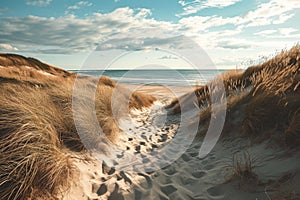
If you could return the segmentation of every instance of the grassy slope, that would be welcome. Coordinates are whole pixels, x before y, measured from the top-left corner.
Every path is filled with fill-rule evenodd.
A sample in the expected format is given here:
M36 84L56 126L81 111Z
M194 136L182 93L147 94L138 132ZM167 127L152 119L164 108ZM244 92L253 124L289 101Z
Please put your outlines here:
M68 179L73 173L74 169L69 158L72 151L81 152L85 150L77 133L73 118L72 107L72 97L76 74L49 65L32 58L26 58L22 56L9 54L0 54L0 89L1 93L0 100L0 199L25 199L29 197L35 198L50 199L60 192L62 188L68 188ZM102 77L99 81L91 77L79 76L76 83L85 90L80 90L79 105L76 111L80 114L79 124L80 128L87 128L87 140L95 142L98 134L89 129L89 123L93 123L91 114L94 109L85 102L94 101L90 94L96 89L95 102L97 121L109 140L114 142L120 132L118 125L113 115L111 105L111 96L116 88L116 82L106 77ZM119 95L117 100L121 111L128 112L128 98L129 100L129 108L139 108L151 105L156 98L135 92L133 94L125 88L121 88L116 91ZM124 115L129 113L121 113Z
M62 186L68 187L68 179L72 174L73 168L69 158L71 151L81 152L85 150L76 132L72 111L72 94L76 74L65 71L48 65L31 58L26 58L18 55L0 54L0 63L0 119L0 199L24 199L31 196L35 198L42 196L42 198L53 198L53 194L58 194ZM284 51L272 59L260 65L248 68L245 72L239 71L232 71L222 75L227 97L227 115L223 132L223 136L234 133L252 137L258 141L272 137L274 141L287 146L299 146L300 123L300 95L299 88L300 76L299 72L300 62L300 46L296 46L289 51ZM94 90L96 82L96 108L97 120L110 140L114 141L119 132L118 125L112 115L111 102L111 95L115 89L117 83L106 77L102 77L99 83L94 78L81 76L77 78L79 85L83 87L81 96L89 98L89 92ZM155 99L150 96L138 93L131 94L123 87L118 94L121 114L125 114L128 110L126 100L130 99L129 108L139 108L150 105ZM203 86L195 90L199 105L203 108L201 112L201 125L207 125L210 119L210 103L208 86ZM93 130L89 130L86 121L92 123L91 108L83 103L78 111L82 117L82 127L88 130L87 140L95 141ZM177 114L181 110L178 100L174 100L169 106ZM180 99L183 103L188 102L192 94L187 94ZM205 135L205 129L201 129L199 135Z
M300 92L299 88L300 84L300 45L297 45L288 51L283 51L278 55L268 61L257 66L250 67L244 72L240 70L229 71L221 76L226 91L227 103L227 114L224 128L222 134L223 136L234 133L251 137L256 141L261 141L267 138L271 138L278 143L290 147L300 146ZM197 97L199 106L203 108L200 113L201 118L200 125L206 127L209 123L211 115L210 96L209 86L205 85L195 90L195 94ZM175 99L168 107L172 109L174 113L180 113L182 105L184 106L194 94L187 94L179 99ZM199 134L203 136L206 132L206 128L202 128Z

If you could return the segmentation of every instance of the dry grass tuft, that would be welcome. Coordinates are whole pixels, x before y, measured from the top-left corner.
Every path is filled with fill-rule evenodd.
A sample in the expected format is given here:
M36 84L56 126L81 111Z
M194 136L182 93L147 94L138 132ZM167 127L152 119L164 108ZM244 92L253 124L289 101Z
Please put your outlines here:
M258 158L250 155L248 151L244 151L244 152L235 153L232 157L231 162L230 160L227 164L226 163L225 170L230 173L225 175L227 175L226 182L229 182L233 180L238 180L240 188L248 190L251 185L255 186L259 183L258 176L255 174L254 169L260 166L260 162Z
M298 126L295 120L298 116L300 95L298 86L300 81L299 70L300 72L300 47L298 44L289 51L284 51L272 59L256 67L261 69L251 76L252 88L250 95L251 97L247 103L246 113L247 113L243 123L244 132L247 134L260 136L262 132L267 132L266 130L276 129L281 132L284 138L294 136L295 140L300 132L296 130ZM291 145L291 143L287 141L287 145Z
M10 54L0 53L0 60L1 66L5 67L6 68L12 67L14 68L25 67L29 67L29 70L32 69L43 71L45 71L53 75L56 75L66 77L72 76L75 74L55 67L45 63L43 63L36 59L32 58L27 58L23 56L14 54Z
M256 166L257 168L257 159L251 157L249 153L250 152L244 151L246 152L238 153L234 154L232 158L231 164L227 165L227 169L228 169L233 172L233 176L241 178L241 179L253 176L254 172L253 170Z
M268 193L268 199L275 200L300 200L300 194L295 192L296 191L287 191L279 190L274 193L275 194L269 195Z
M257 141L262 141L267 138L272 138L280 143L289 147L294 147L299 146L300 122L299 124L300 94L299 90L300 82L300 45L296 45L288 51L283 51L278 55L264 63L247 68L244 72L237 70L230 71L221 75L226 93L227 105L225 125L223 131L223 135L235 132L253 138ZM207 85L197 88L193 94L187 94L173 101L168 107L172 109L175 114L182 111L180 104L184 106L189 103L191 98L196 95L199 106L201 108L200 115L200 123L202 127L209 123L211 116L211 103L209 85L214 84L215 79ZM204 131L198 135L202 135L206 132Z
M131 108L140 108L144 106L150 106L155 99L151 96L130 91L125 88L116 88L116 83L107 77L101 77L99 81L94 77L79 76L75 79L77 75L40 62L34 59L10 54L0 54L0 88L1 92L0 103L0 199L56 199L68 188L70 178L75 170L69 157L76 152L82 152L86 150L81 140L86 140L102 151L106 151L105 147L109 141L113 143L121 131L118 126L118 117L128 115ZM94 128L94 124L99 124L103 131L107 143L99 139L99 132ZM72 105L75 101L79 102L76 110L79 122L75 125ZM75 80L79 83L80 95L73 96ZM85 132L85 138L79 138L78 129ZM113 98L118 104L115 108L111 106ZM95 110L96 118L92 115Z
M2 95L0 99L0 136L1 140L0 145L0 199L25 199L32 194L34 190L38 190L42 192L48 192L55 195L68 186L66 180L71 176L72 166L69 160L68 155L63 148L59 140L57 130L59 128L54 126L59 123L60 119L56 115L56 110L46 108L56 108L36 90L20 86L6 86L5 88L1 87ZM26 89L26 92L22 92L22 96L14 96L19 93L18 89Z

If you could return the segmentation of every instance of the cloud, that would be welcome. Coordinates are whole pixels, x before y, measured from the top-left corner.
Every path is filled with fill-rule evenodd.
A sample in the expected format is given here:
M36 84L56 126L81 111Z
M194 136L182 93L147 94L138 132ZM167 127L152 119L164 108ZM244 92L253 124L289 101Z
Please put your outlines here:
M266 36L271 35L278 32L278 31L274 29L269 29L271 30L266 30L255 33L253 34L255 35L262 36Z
M215 15L213 16L200 16L184 17L179 20L188 27L193 27L197 26L198 30L204 30L208 28L213 27L229 24L232 24L236 26L240 26L239 28L253 27L269 25L277 25L285 23L288 20L295 16L295 10L300 8L300 1L296 0L269 0L269 2L259 4L257 8L249 11L243 16L224 17ZM196 13L201 10L205 8L209 8L214 7L221 8L229 6L235 4L241 0L219 1L220 0L204 1L197 0L189 1L181 0L177 2L183 7L184 12L176 16L181 17L191 14ZM193 28L194 31L197 28Z
M220 16L204 16L206 17L200 16L192 16L190 17L186 17L179 20L179 23L185 30L197 32L201 31L205 31L209 29L210 28L232 24L234 25L238 23L242 19L239 17L232 17L224 18Z
M9 44L1 44L0 42L0 49L6 51L18 51L18 48L15 47Z
M2 15L9 10L8 7L3 7L5 8L0 8L0 17Z
M290 28L279 28L275 30L275 29L266 30L255 33L255 35L256 35L269 39L276 41L277 44L279 39L284 41L286 39L293 39L293 41L299 41L300 37L299 31L298 29L289 27Z
M22 18L16 17L3 17L0 21L0 44L13 44L21 52L29 52L49 54L64 54L90 52L94 50L102 51L116 49L130 51L153 49L157 48L166 49L191 49L196 48L201 45L202 49L212 49L216 48L225 49L233 49L244 50L260 44L256 41L256 43L250 43L246 40L242 40L245 34L251 39L255 40L260 40L260 36L271 36L275 34L291 38L294 30L288 29L277 30L274 27L272 31L259 28L257 33L247 32L250 26L254 26L253 22L265 24L265 20L272 19L271 23L282 18L284 22L285 16L292 16L292 7L287 5L278 7L276 2L281 5L283 0L271 0L274 4L270 14L266 5L259 6L244 16L224 17L215 15L211 16L189 16L181 18L177 23L173 22L161 21L148 17L152 14L151 10L145 8L133 9L126 7L117 9L109 13L97 13L81 18L71 14L56 18L52 17L50 18L34 16L27 16ZM91 4L86 1L82 1L74 5L83 6L88 6ZM180 4L188 5L189 4L185 1Z
M165 60L173 59L177 59L179 58L171 55L166 55L158 58L159 59L167 59Z
M152 15L152 13L150 9L143 8L139 8L138 10L138 14L135 16L138 17L145 18Z
M81 2L77 2L77 3L73 5L68 7L67 9L70 10L76 10L81 8L82 7L87 6L88 7L93 5L93 4L87 1L79 1Z
M283 36L287 36L290 35L290 34L295 32L299 30L298 29L292 28L280 28L279 30L280 34L285 35Z
M239 39L234 39L230 40L222 40L218 42L216 47L227 49L246 49L253 48L254 45L247 41Z
M274 19L273 24L283 24L284 23L289 19L293 17L294 17L295 14L293 13L291 14L283 14L278 17L279 18L275 20Z
M129 33L121 32L123 33L117 33L109 38L108 40L102 43L98 46L96 50L103 51L113 49L119 49L127 51L151 50L160 49L166 49L171 50L178 49L176 50L183 49L195 49L199 46L192 40L186 37L178 35L179 36L174 36L173 34L165 33L162 25L160 29L154 28L138 28L133 30Z
M15 40L18 45L22 46L21 50L26 51L30 50L31 46L36 46L31 50L34 51L40 49L44 46L48 48L50 47L58 49L64 48L70 52L77 52L81 49L87 49L93 41L93 37L97 37L93 33L89 33L87 29L91 29L93 27L88 26L87 21L77 19L73 16L69 16L57 18L46 18L34 16L29 16L22 18L4 18L0 23L0 43L8 43Z
M65 11L65 15L67 15L74 12L76 10L78 10L83 7L89 7L93 5L93 4L87 1L80 1L74 4L75 5L68 6L66 10Z
M49 5L50 4L52 0L31 0L33 1L28 1L27 0L26 5L33 6L45 7Z
M180 17L196 13L201 10L208 8L222 8L230 6L236 4L236 3L242 1L240 0L225 0L227 1L219 0L195 0L189 1L183 0L179 0L178 3L182 6L184 11L176 16Z
M57 53L69 53L86 52L91 51L101 44L100 49L104 49L105 46L113 48L128 49L149 48L152 43L162 46L173 46L179 42L175 42L165 36L164 31L173 32L177 29L176 25L169 22L158 21L153 19L146 19L150 12L148 9L142 9L134 10L127 7L125 8L119 8L110 13L104 14L100 13L96 13L91 16L88 16L82 19L73 15L69 15L56 18L53 17L49 18L34 16L29 16L21 18L15 17L5 17L0 20L0 42L5 44L13 41L17 44L19 49L23 51L55 52L57 49ZM143 27L153 27L148 30ZM177 47L183 47L179 43ZM142 41L142 44L137 43Z
M289 0L270 0L269 2L260 4L257 9L248 12L245 16L241 22L245 24L248 27L260 26L272 24L281 24L285 22L289 19L294 16L294 14L289 12L296 9L300 7L300 3L299 1Z

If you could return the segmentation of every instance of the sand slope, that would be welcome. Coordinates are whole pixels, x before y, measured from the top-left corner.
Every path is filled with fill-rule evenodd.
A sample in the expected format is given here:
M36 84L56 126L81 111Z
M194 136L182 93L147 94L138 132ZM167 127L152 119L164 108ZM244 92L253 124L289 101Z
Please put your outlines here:
M300 47L296 46L289 51L284 51L274 58L258 66L249 67L246 71L231 71L221 76L225 91L219 98L226 98L226 118L220 139L209 154L201 159L198 155L212 117L211 112L210 85L195 88L148 86L140 87L118 84L105 76L99 80L91 77L80 76L22 56L0 54L0 89L3 94L0 99L0 199L61 199L68 200L77 199L197 199L299 199L300 167L299 134L300 98L299 89ZM195 140L189 128L195 125L199 128ZM190 114L194 105L199 109L195 115ZM95 92L95 106L86 102L94 102L90 95ZM79 88L79 93L74 97L74 85ZM95 126L96 122L101 128L101 134ZM118 106L112 106L116 97ZM162 151L169 146L173 147L167 151ZM84 142L90 143L88 150ZM74 102L78 102L74 111ZM192 142L185 146L186 141ZM180 130L185 130L183 135ZM90 115L95 111L96 115ZM200 115L200 121L196 120Z

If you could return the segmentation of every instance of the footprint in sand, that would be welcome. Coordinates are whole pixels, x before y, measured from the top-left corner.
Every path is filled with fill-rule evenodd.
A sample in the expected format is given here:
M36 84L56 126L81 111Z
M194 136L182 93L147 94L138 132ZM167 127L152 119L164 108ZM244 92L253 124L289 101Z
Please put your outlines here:
M191 158L188 154L183 154L181 157L183 161L188 162L192 159Z
M177 173L177 169L176 171L175 167L171 166L169 166L163 170L165 174L168 174L166 175L171 176Z
M120 174L120 176L124 179L125 183L129 183L131 186L132 182L131 179L127 177L127 175L123 172L125 171L121 171Z
M137 200L141 200L142 198L142 192L140 190L136 189L134 191L134 199Z
M209 161L208 160L204 160L200 163L203 165L206 165Z
M119 192L119 185L117 184L115 184L115 188L113 192L112 192L108 198L108 200L124 200L124 198L122 194L120 193Z
M194 157L198 156L199 152L195 152L197 151L193 152L191 152L188 154L192 157Z
M167 195L171 195L173 192L177 191L177 187L176 189L173 185L168 185L166 186L162 186L161 189L162 192Z
M192 176L196 178L201 178L206 175L206 172L202 171L196 171L192 173Z
M138 173L138 175L144 177L145 181L142 181L140 185L142 188L146 189L150 189L152 186L152 181L150 177L151 176L146 175L142 173Z
M178 179L180 179L180 183L181 185L185 185L196 184L198 181L196 178L191 176L190 178L189 175L184 175L183 177L183 175Z
M210 158L209 156L209 160L215 160L216 158L215 154L214 156L213 154Z
M98 196L101 196L105 194L108 190L107 191L107 186L105 184L101 184L101 185L97 191L98 192L96 192Z
M214 165L210 164L205 166L204 165L203 169L208 170L210 170L214 168Z
M215 186L213 187L212 187L208 189L207 188L207 192L212 199L219 199L224 198L224 193L220 187L219 186Z

